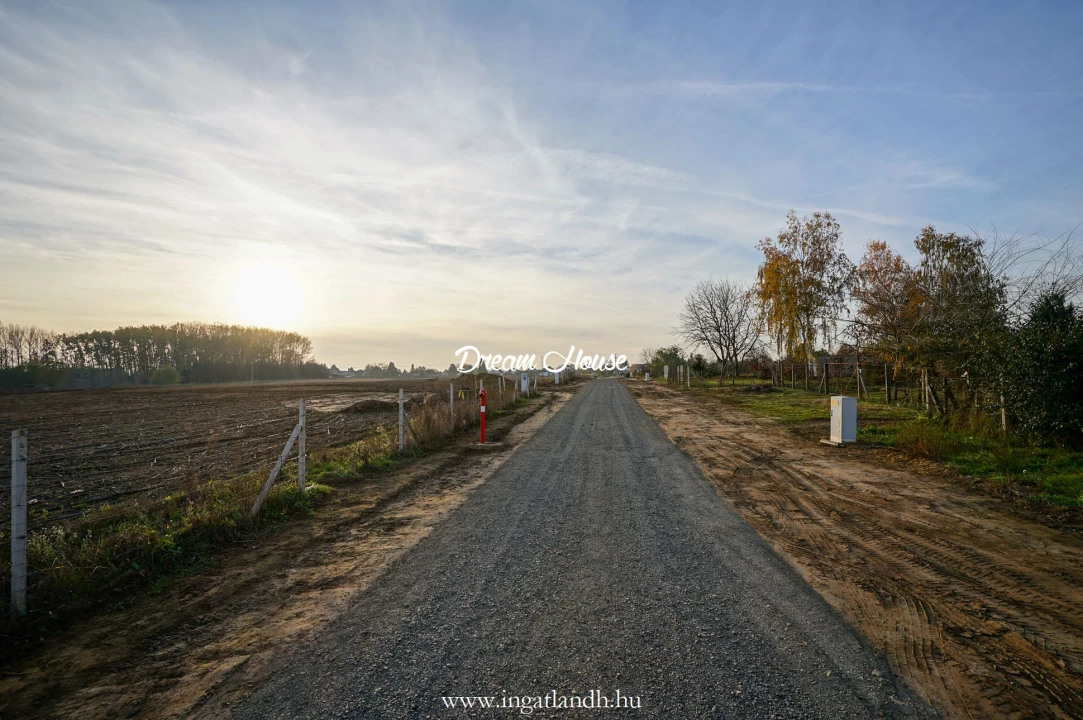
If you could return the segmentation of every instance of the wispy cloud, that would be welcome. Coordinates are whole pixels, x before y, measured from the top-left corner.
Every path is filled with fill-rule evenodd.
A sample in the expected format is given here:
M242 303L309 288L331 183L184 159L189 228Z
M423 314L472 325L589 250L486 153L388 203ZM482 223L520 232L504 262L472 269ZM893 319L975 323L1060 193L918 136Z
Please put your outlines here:
M336 348L328 361L351 364L377 359L366 350L400 342L414 350L433 338L418 361L434 363L469 314L472 330L491 336L556 340L554 327L607 342L656 343L649 328L669 328L679 295L700 275L728 273L749 279L755 271L754 240L777 231L786 210L829 210L842 217L848 237L911 236L930 215L952 209L945 200L998 190L970 157L944 157L920 142L857 132L855 116L793 101L804 96L858 96L872 107L878 98L919 96L927 90L915 85L657 79L645 71L636 82L591 55L595 39L625 53L620 23L597 22L576 42L581 58L533 56L551 37L525 23L523 50L483 23L471 27L457 7L415 9L400 3L356 9L327 20L290 5L208 7L108 0L92 4L24 6L0 9L0 233L10 271L0 285L0 313L62 329L164 318L229 319L231 286L237 271L268 253L284 259L300 277L308 298L305 330ZM645 66L673 76L683 49L654 45ZM509 334L500 313L475 312L477 307L514 307L516 333ZM986 206L958 206L962 221L981 222ZM576 69L576 77L548 73L559 62Z
M928 86L918 87L899 85L854 85L801 81L730 81L678 79L674 80L615 86L609 90L613 96L666 96L692 98L721 98L741 95L764 96L789 93L864 95L928 96L949 99L972 100L980 99L1083 98L1083 92L1067 90L1061 91L1034 90L1030 91L997 91L943 90Z

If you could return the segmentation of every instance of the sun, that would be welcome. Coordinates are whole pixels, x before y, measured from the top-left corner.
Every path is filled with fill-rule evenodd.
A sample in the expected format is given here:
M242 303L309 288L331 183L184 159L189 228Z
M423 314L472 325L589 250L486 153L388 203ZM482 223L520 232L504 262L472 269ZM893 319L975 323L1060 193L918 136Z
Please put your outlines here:
M265 262L247 268L237 281L235 292L235 307L237 316L243 324L280 329L293 329L301 315L302 294L298 280L284 265Z

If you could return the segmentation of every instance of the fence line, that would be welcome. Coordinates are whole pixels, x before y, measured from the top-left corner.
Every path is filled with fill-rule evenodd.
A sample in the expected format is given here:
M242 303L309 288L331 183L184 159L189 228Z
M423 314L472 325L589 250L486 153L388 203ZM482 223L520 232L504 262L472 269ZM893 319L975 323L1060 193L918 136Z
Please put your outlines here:
M990 389L989 379L966 375L955 376L877 360L828 360L805 363L785 361L741 361L736 374L718 378L719 382L758 379L776 386L828 394L850 394L866 401L909 407L944 416L957 412L981 412L996 418L1003 432L1007 432L1007 416L1002 396ZM687 365L648 365L642 369L648 379L654 370L656 378L665 382L690 387L693 376L703 386L708 380Z
M306 490L307 453L365 437L384 437L391 424L381 398L363 397L349 405L331 410L319 410L314 420L311 400L300 399L295 415L253 420L253 408L243 412L209 413L209 404L188 404L204 417L173 419L157 413L155 418L124 415L122 428L110 427L99 419L91 435L81 431L91 426L89 412L76 429L48 432L49 418L39 415L28 424L43 431L20 429L12 433L11 492L11 597L13 617L26 613L26 549L28 532L37 532L52 524L85 517L96 524L122 518L163 494L180 489L200 489L236 480L270 466L248 515L254 519L281 475L295 447L298 489ZM405 451L468 427L478 421L477 390L448 383L447 394L434 382L435 393L399 390L399 449ZM518 381L506 393L504 378L497 376L497 390L489 402L491 412L515 406L521 395ZM134 503L126 500L107 510L104 503L137 496ZM287 420L293 425L284 446ZM182 434L185 428L193 428L193 435ZM403 430L408 431L413 442L407 442ZM215 417L226 421L215 427ZM64 418L52 418L54 426ZM479 389L485 380L476 378ZM167 431L166 438L154 431ZM263 409L274 411L279 404Z

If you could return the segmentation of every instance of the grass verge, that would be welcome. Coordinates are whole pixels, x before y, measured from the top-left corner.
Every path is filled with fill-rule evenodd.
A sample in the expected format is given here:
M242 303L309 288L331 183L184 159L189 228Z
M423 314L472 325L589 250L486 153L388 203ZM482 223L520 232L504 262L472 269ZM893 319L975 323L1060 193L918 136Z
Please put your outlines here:
M152 594L166 590L175 579L208 566L215 550L234 541L260 535L291 515L310 511L331 488L314 482L302 493L295 482L278 482L268 495L257 519L249 520L248 513L263 477L251 474L203 485L193 490L176 493L153 503L119 509L104 506L74 526L56 526L29 533L27 546L29 615L21 622L8 624L2 634L0 660L8 660L62 627L64 623L97 607L122 607L148 588ZM6 557L0 570L7 579L11 573Z

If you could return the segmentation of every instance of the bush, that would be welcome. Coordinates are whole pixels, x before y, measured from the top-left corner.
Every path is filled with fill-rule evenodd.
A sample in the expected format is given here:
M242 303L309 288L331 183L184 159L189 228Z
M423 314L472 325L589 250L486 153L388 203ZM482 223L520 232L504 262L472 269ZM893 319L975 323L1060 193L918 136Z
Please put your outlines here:
M164 385L175 384L180 381L180 375L174 367L170 366L164 366L155 371L151 378L151 383L155 385Z
M47 388L51 389L63 385L64 370L35 363L26 363L17 367L0 369L0 389L11 390L25 390Z

